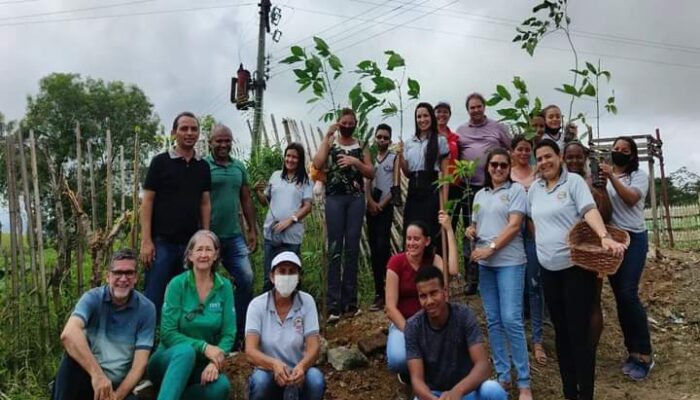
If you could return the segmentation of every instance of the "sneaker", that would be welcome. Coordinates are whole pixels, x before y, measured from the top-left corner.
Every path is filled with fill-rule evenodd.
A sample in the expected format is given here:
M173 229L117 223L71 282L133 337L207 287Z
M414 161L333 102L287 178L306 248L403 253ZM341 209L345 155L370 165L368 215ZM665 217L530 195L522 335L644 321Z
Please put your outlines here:
M631 371L634 367L635 358L634 357L630 355L626 360L622 367L622 373L625 375L629 375Z
M336 311L332 311L328 313L330 314L329 315L326 323L333 324L339 321L340 319L340 313Z
M636 381L641 381L647 378L649 374L655 365L654 361L652 356L652 358L649 362L645 362L637 359L634 360L634 364L628 375L632 379Z
M476 283L467 283L464 288L464 293L467 297L468 296L476 295L478 290L478 284Z
M407 373L398 373L397 376L399 382L404 385L410 385L411 380L410 379L410 375Z
M152 387L153 383L149 380L145 379L141 381L134 387L133 392L133 394L137 395L142 392L146 389Z
M361 314L361 309L356 306L351 306L347 307L343 315L348 318L352 318Z
M381 298L377 298L374 302L369 308L369 311L374 312L383 310L385 305L384 300Z

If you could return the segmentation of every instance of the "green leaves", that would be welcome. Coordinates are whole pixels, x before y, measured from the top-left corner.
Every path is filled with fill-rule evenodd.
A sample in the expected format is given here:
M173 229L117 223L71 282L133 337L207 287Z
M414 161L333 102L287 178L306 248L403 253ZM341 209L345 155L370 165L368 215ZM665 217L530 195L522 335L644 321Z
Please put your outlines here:
M392 71L396 68L405 66L405 60L397 53L391 50L387 50L389 51L385 51L385 54L389 55L389 57L387 61L387 70Z
M418 99L420 95L420 85L418 81L411 78L408 78L407 82L408 86L408 95L410 99Z
M315 49L317 50L318 54L324 57L325 58L329 56L330 56L330 52L328 44L322 39L320 37L314 36L313 39L315 43Z
M304 50L299 46L292 46L290 49L291 52L293 56L295 56L301 59L306 57Z
M497 94L503 98L509 101L511 100L511 96L508 90L502 85L497 85L496 88Z
M371 93L379 94L389 92L395 89L396 85L394 81L390 78L382 76L375 76L372 80L375 86Z
M555 88L555 90L559 91L566 94L574 96L578 96L578 92L576 88L574 86L567 84L562 84L564 85L560 88Z

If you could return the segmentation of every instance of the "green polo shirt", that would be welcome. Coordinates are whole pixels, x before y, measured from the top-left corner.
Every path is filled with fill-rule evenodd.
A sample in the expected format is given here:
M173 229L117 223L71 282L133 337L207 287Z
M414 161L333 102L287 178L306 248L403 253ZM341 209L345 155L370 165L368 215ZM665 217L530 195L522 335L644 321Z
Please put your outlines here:
M241 234L241 229L238 216L240 207L240 195L241 187L248 184L248 176L244 164L239 160L231 158L229 163L225 166L215 162L214 157L210 155L204 158L209 165L211 174L211 230L220 238L231 238Z
M194 274L192 270L187 270L171 280L167 287L162 312L160 339L160 348L167 348L180 344L191 344L198 353L198 357L201 361L205 344L215 345L228 353L233 348L236 332L236 317L233 296L233 291L230 281L218 274L214 273L214 285L204 302L200 303L196 287Z

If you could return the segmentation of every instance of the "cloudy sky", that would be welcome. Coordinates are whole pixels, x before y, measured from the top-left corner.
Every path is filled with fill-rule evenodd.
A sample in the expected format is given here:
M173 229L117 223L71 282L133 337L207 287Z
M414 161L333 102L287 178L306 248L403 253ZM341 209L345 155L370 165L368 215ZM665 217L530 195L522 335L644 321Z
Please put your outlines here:
M98 2L83 0L0 0L0 110L10 119L22 118L26 105L25 96L38 92L38 79L52 72L73 72L92 77L134 83L143 89L166 125L180 110L191 110L198 114L211 113L219 120L232 126L243 147L250 142L244 115L228 103L229 80L241 62L251 71L255 69L257 38L257 2L246 0L106 0ZM316 124L322 110L305 105L306 95L298 94L291 71L279 63L293 44L310 47L313 34L325 38L347 67L365 59L383 59L383 51L390 48L405 56L409 75L422 82L422 100L452 102L454 128L468 119L463 106L466 93L477 91L490 95L498 83L509 82L515 74L523 78L544 103L568 104L568 99L552 89L570 80L573 58L563 34L547 36L532 58L511 42L516 24L529 17L535 1L492 0L487 2L472 0L272 0L283 12L278 27L283 36L277 44L268 39L271 78L266 92L265 113L294 118ZM660 128L670 172L684 166L700 172L700 115L697 110L697 91L700 87L700 27L695 20L700 13L700 2L689 0L662 2L651 0L622 1L570 0L569 13L572 19L573 39L582 59L600 63L612 73L611 84L602 88L606 96L614 88L619 110L618 116L602 115L600 135L649 134ZM592 112L592 104L578 102L577 109ZM338 84L341 92L354 83L347 79ZM398 127L397 119L387 122Z

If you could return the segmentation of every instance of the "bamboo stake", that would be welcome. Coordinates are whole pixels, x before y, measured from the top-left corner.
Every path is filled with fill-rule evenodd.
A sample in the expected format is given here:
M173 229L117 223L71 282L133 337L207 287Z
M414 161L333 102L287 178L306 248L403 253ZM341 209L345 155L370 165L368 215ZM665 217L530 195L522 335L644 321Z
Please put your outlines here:
M34 220L31 203L32 200L29 187L29 181L26 157L24 150L24 140L21 131L18 134L18 142L20 161L20 168L23 192L23 199L27 221L27 233L29 244L29 248L31 275L31 285L37 298L37 305L39 305L38 298L38 279L39 281L36 259L36 249L34 224Z
M40 195L38 183L38 174L36 148L36 142L33 130L30 130L29 134L31 162L31 170L34 198L34 208L36 225L37 245L37 258L39 270L40 302L40 313L42 316L40 330L42 344L48 345L47 336L49 324L49 312L47 302L47 294L46 275L43 250L44 250Z
M132 195L132 208L133 212L132 219L130 237L130 243L131 249L137 250L138 237L139 205L139 174L140 154L139 152L140 128L135 128L133 164L132 179L133 188Z
M77 288L79 293L83 293L83 285L84 281L83 274L84 240L85 233L82 228L82 224L76 224L77 242L76 256L77 274ZM77 200L82 206L82 147L80 123L76 122L75 132L76 136L76 174Z
M106 126L107 124L105 143L106 159L105 163L106 173L105 189L106 193L106 218L105 227L111 227L113 224L113 204L112 181L112 162L113 158L112 149L111 131L109 127L109 119L106 119Z
M12 332L19 333L19 292L18 269L18 258L17 215L18 211L15 205L16 188L15 186L16 180L14 174L14 143L12 134L8 134L5 138L5 149L6 147L5 159L7 171L7 194L9 206L10 238L10 272L11 276L10 283L11 287L10 294L11 321ZM13 334L12 337L15 338L18 336Z
M306 146L307 158L307 159L311 160L313 158L311 149L306 131L303 122L298 123L301 125L304 141ZM296 121L294 121L294 127L296 132L299 137L299 132L298 127Z
M263 121L261 121L262 130L263 132L263 136L265 141L265 145L266 147L270 147L270 142L267 130L265 125Z
M287 145L293 142L291 138L291 134L289 124L289 120L285 118L282 120L282 124L285 132L285 137L286 143Z
M274 114L270 114L272 125L276 144L281 147L281 145L277 127L275 119Z
M442 249L443 269L443 274L444 280L445 288L449 293L449 255L447 247L447 243L448 237L447 230L443 227L441 227L441 233L442 237L441 244ZM446 200L445 192L442 187L438 187L439 201L439 210L444 210ZM441 171L439 174L438 182L442 182L443 175Z
M315 134L314 136L314 131L312 126L310 122L309 124L309 135L311 138L312 143L314 147L314 154L318 147L318 143L317 142Z
M93 231L97 229L98 224L97 215L97 208L95 180L94 172L95 170L94 160L92 154L92 149L91 142L87 140L87 153L89 168L90 187L91 207L91 227Z
M120 213L123 214L127 208L125 203L126 199L126 174L125 169L126 171L125 163L124 146L120 144L120 155L119 159L120 175L120 186L119 191L121 195L120 208Z

